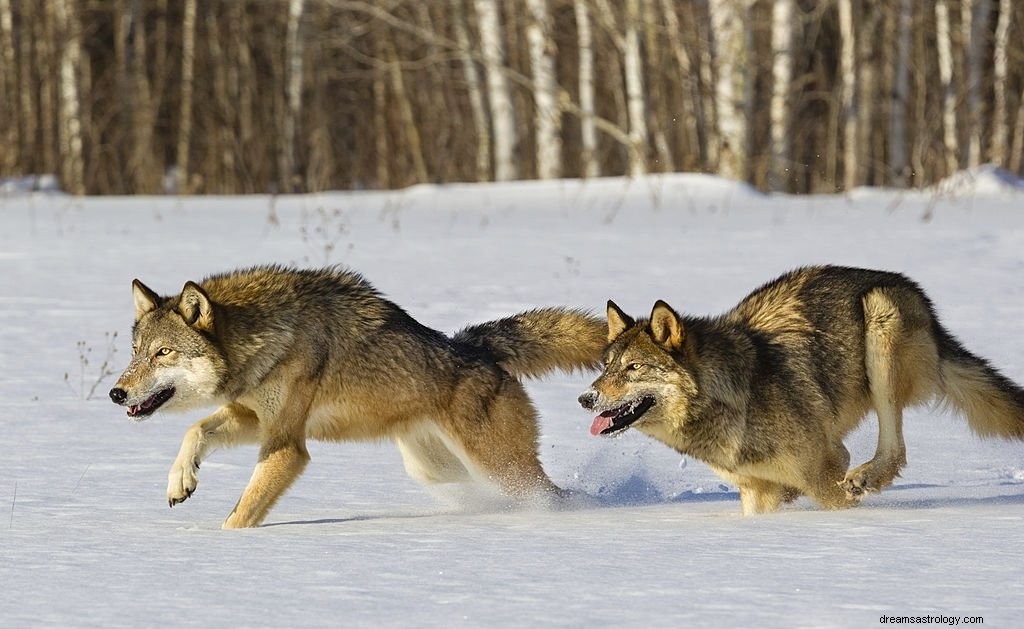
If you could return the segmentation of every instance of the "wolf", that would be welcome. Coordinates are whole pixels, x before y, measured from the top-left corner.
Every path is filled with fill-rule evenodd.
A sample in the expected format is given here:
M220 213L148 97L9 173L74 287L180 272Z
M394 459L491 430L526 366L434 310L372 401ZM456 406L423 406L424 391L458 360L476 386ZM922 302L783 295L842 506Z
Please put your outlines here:
M891 484L907 461L901 420L904 408L936 400L961 413L977 435L1024 440L1024 391L981 358L969 352L939 321L930 300L917 284L900 273L833 266L813 266L793 270L753 291L728 313L713 317L684 316L659 299L646 319L632 319L610 300L607 306L608 342L602 373L578 399L583 408L598 413L590 429L593 435L615 435L632 427L689 456L705 461L717 474L738 487L744 515L770 512L803 494L829 509L847 508ZM871 460L848 471L850 456L842 440L871 410L878 416L878 446Z
M519 378L539 377L554 369L569 371L596 367L605 345L605 321L578 309L544 308L465 328L451 337L419 323L400 307L384 297L360 274L344 268L298 269L267 265L213 275L200 282L186 282L179 295L162 297L136 279L132 284L135 312L130 363L108 394L113 402L126 408L130 419L141 420L160 410L181 411L214 404L220 407L188 428L168 476L167 499L171 507L188 499L197 488L199 464L215 449L245 444L259 444L258 462L250 480L223 528L256 527L308 464L307 439L336 441L394 439L409 475L424 484L482 480L513 497L553 497L561 491L548 479L539 461L537 414Z

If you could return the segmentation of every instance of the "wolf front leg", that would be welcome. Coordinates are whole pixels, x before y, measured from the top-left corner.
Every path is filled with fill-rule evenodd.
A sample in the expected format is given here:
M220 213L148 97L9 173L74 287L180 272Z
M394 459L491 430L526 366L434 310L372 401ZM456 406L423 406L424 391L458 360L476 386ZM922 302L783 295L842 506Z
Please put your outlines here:
M222 528L227 529L247 528L258 526L279 498L301 474L310 458L304 443L291 442L269 447L261 448L260 459L246 488L232 512L223 524Z
M201 463L211 451L219 448L259 442L259 425L258 418L252 410L240 404L232 403L220 408L212 414L192 425L185 434L178 454L168 474L167 497L169 506L173 506L187 500L196 489L198 482L197 474Z
M263 407L259 410L261 445L258 461L249 482L232 512L223 523L223 529L256 527L261 523L275 503L301 474L310 459L305 443L306 437L306 424L312 400L313 384L296 378L291 380L287 393L263 397Z

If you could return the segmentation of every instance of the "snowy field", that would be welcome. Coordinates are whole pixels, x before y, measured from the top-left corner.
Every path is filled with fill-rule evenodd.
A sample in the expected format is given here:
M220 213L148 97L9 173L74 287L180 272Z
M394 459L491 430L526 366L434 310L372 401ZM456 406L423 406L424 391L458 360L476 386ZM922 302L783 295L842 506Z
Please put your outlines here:
M945 324L969 347L1024 384L1024 187L984 169L925 192L857 191L847 196L763 196L720 179L691 175L571 182L416 187L398 192L269 197L75 199L52 192L26 192L11 183L0 192L0 626L158 626L569 627L880 627L880 616L981 616L986 626L1020 626L1024 606L1024 444L975 439L961 421L938 410L917 409L906 418L909 465L894 487L848 512L824 512L804 498L775 515L742 518L737 492L704 467L633 431L612 441L589 436L590 417L575 401L595 374L556 377L528 384L542 418L542 460L554 482L590 498L587 505L558 511L512 510L453 502L428 492L407 477L392 444L312 444L312 464L259 529L224 532L219 527L250 476L256 448L217 452L204 464L195 496L171 510L164 497L166 475L185 428L201 415L160 414L134 425L107 398L102 362L118 373L128 361L133 308L129 282L136 276L165 295L210 273L268 261L308 266L340 262L355 268L422 322L445 331L541 305L567 304L602 311L609 297L631 313L645 315L658 297L689 313L721 313L757 285L794 266L825 262L901 270L920 282L932 297ZM847 440L856 464L871 458L876 438L873 418Z

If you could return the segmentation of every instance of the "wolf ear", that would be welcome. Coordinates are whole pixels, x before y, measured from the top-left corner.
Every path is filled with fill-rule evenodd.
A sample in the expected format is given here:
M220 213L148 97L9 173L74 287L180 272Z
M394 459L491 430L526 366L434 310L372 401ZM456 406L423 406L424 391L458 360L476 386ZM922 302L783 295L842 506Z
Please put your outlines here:
M681 347L685 334L681 320L675 311L664 301L658 300L653 307L650 322L651 334L654 341L659 344L672 349L677 349Z
M134 279L132 283L133 296L136 309L135 319L137 323L145 314L154 310L159 306L161 299L156 293L147 287L139 279Z
M178 311L187 324L201 330L208 331L213 331L213 310L211 302L204 290L194 282L189 281L183 286L178 307Z
M634 325L634 320L622 311L613 301L609 300L607 304L608 342L610 343L628 328Z

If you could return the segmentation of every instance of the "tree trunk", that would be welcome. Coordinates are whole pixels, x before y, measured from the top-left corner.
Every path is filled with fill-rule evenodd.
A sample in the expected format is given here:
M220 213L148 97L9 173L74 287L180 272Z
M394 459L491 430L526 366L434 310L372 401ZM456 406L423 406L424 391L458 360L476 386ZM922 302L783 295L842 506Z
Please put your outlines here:
M413 164L416 183L425 183L429 181L428 173L423 156L421 138L414 116L411 102L406 89L401 66L394 44L389 38L386 42L392 91L399 106L399 110L405 131L405 135L409 146L409 154Z
M296 140L297 129L302 103L303 53L303 39L300 35L305 0L289 0L285 50L286 64L286 88L287 104L282 125L282 136L278 164L281 190L287 192L297 192L301 190L301 176L296 169L298 148Z
M938 66L942 92L942 137L944 174L948 176L958 169L958 153L956 107L956 93L953 81L952 33L948 6L949 0L935 0L936 35L938 58Z
M85 195L84 167L84 156L82 134L81 105L79 95L77 74L80 63L80 36L77 13L73 13L68 0L56 0L56 11L57 27L63 42L60 64L60 99L58 133L59 138L61 162L60 173L63 189L71 194L78 195Z
M148 63L146 29L140 5L140 0L129 0L128 20L132 34L132 52L129 70L132 102L131 121L131 144L129 148L129 185L133 193L151 194L158 191L159 169L153 147L155 119L155 106L151 99L150 83L147 74Z
M1014 173L1022 176L1022 159L1024 159L1024 85L1019 95L1018 108L1012 143L1008 168Z
M481 182L490 180L491 160L491 136L479 74L474 60L466 23L465 11L461 0L450 0L456 40L459 50L459 56L467 86L476 135L476 180Z
M57 37L55 33L55 3L49 2L41 13L33 36L39 82L39 110L37 114L40 122L40 159L37 165L40 173L49 173L58 174L60 160L57 154L59 131L54 127L60 116L58 109L59 71L60 65L56 61L56 52L54 47Z
M854 37L852 0L838 0L840 37L840 104L843 132L843 162L844 182L842 188L848 191L857 186L860 180L859 176L857 123L858 119L857 103L856 44Z
M624 49L623 58L629 123L630 149L630 175L635 176L641 175L647 172L646 152L648 140L648 132L646 122L646 105L643 88L642 63L638 30L640 19L639 0L626 0Z
M197 0L185 0L182 30L182 56L178 134L176 150L176 193L185 194L190 193L189 170L189 157L191 138L193 84L194 76L195 42Z
M701 92L698 76L699 70L694 68L681 37L683 30L674 0L661 0L661 8L665 18L665 29L671 50L677 66L679 80L685 97L680 105L684 128L685 144L696 152L696 156L690 163L696 162L697 168L702 170L708 167L706 128L707 123L704 106L704 98Z
M999 7L999 14L995 36L993 67L994 108L992 115L992 134L991 159L997 166L1007 166L1008 100L1007 80L1008 76L1008 60L1007 53L1010 25L1012 14L1012 0L1000 0Z
M727 178L735 180L746 180L748 167L746 85L748 78L745 70L748 64L744 27L748 17L744 8L745 0L711 0L708 5L712 32L715 38L712 58L715 66L715 92L719 142L719 173Z
M518 178L518 170L515 155L517 140L516 125L511 93L505 73L504 47L502 41L497 0L475 0L480 32L481 44L485 65L494 142L495 181L509 181Z
M574 9L577 28L579 63L579 86L582 162L582 177L591 178L600 176L600 166L597 156L597 132L595 122L594 54L590 18L587 6L587 0L574 0Z
M535 128L537 168L537 178L542 179L551 179L560 177L562 172L561 113L558 103L558 89L555 64L556 45L553 39L551 19L546 0L526 0L529 17L526 29L533 79L533 92L535 103Z
M900 0L896 9L897 56L894 71L890 120L890 131L889 146L890 150L889 165L894 178L894 184L901 188L909 183L908 150L906 116L909 91L909 71L913 9L913 0ZM881 184L886 182L875 182Z
M772 19L772 49L773 53L772 74L773 78L770 110L772 167L770 171L770 180L771 188L777 190L785 190L789 188L788 182L792 179L791 165L791 138L789 97L792 88L794 59L793 50L797 25L795 0L776 0L773 6Z
M984 123L982 116L983 99L982 95L985 55L987 44L987 33L989 18L990 0L962 0L962 22L964 38L967 43L967 86L968 126L968 166L974 168L982 163L982 139Z
M22 160L20 155L21 143L19 136L18 119L17 87L15 42L13 31L13 19L10 0L0 0L0 118L3 122L0 127L3 131L0 138L3 148L0 152L0 176L15 173Z

